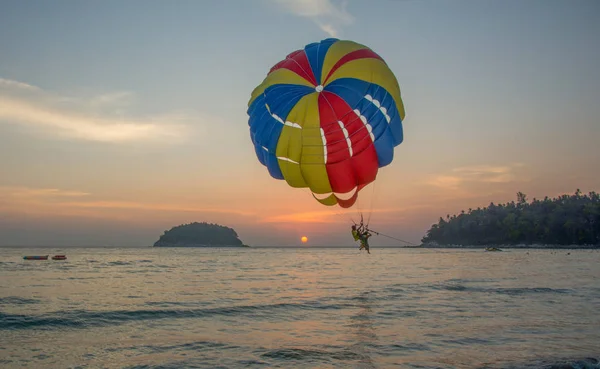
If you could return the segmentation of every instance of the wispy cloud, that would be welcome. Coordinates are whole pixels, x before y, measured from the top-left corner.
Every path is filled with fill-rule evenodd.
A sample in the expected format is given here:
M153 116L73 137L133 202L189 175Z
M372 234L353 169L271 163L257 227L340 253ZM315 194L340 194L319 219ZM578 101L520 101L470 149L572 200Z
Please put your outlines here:
M0 89L3 88L13 88L17 89L34 91L38 91L40 90L38 87L30 85L26 83L16 81L2 78L0 78Z
M498 166L492 166L484 165L455 168L454 172L468 180L470 179L482 182L495 183L505 183L514 181L516 179L515 168L520 167L519 163L514 165Z
M101 201L67 202L64 203L65 206L81 208L108 209L120 209L143 210L174 212L211 213L222 213L242 215L253 215L253 212L248 212L237 209L217 208L210 208L198 206L193 206L181 204L143 203L145 202L115 201L111 201L99 200Z
M123 91L108 93L88 98L82 98L56 95L26 83L0 78L0 123L16 124L35 129L35 133L43 133L72 139L118 143L125 142L155 140L162 142L178 141L185 137L188 125L192 120L196 121L199 118L184 114L165 114L161 116L141 117L127 117L127 108L133 100L135 94Z
M221 213L248 216L255 214L253 213L237 209L205 207L191 204L182 204L130 201L118 201L99 198L90 193L79 191L50 188L39 188L4 186L0 186L0 213L14 213L68 215L84 214L102 217L102 212L109 212L105 215L110 218L114 218L114 212L122 212L127 210L136 211L187 213Z
M131 104L135 98L135 94L129 91L118 91L116 92L108 93L93 97L90 101L90 105L100 108L105 106L117 108L121 107L125 107Z
M449 189L457 189L466 184L475 182L492 184L495 183L508 183L516 181L520 178L515 170L524 166L521 162L516 164L504 165L500 166L486 165L467 166L455 168L449 173L434 176L426 181L427 184L438 187Z
M54 188L38 188L16 187L0 187L0 196L31 200L34 199L48 199L80 197L90 195L89 193L77 191L62 190Z
M346 9L347 1L321 0L269 0L277 5L283 10L292 14L310 19L316 24L326 33L332 37L338 37L342 27L350 25L354 22L354 18Z
M266 217L260 220L264 223L288 223L292 222L303 223L334 223L338 220L335 219L336 216L343 216L333 211L314 211L312 212L303 212L284 214Z
M358 208L352 208L347 210L336 207L329 210L291 213L265 217L259 221L263 223L347 223L352 219L357 222L360 220L360 217ZM426 205L419 205L417 206L412 206L392 208L383 208L363 209L362 213L366 218L371 214L396 214L393 218L397 219L397 214L424 208L430 207Z

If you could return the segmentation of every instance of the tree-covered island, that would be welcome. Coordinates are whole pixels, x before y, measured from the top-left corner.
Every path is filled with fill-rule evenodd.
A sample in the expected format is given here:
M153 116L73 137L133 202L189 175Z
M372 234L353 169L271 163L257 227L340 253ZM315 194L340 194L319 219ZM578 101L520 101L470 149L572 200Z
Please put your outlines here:
M579 189L572 195L564 195L551 199L546 197L542 200L534 199L528 203L526 195L521 192L517 192L517 201L497 205L491 202L488 207L464 210L458 215L447 215L445 219L441 217L437 224L433 224L422 239L423 247L480 247L486 245L497 245L507 247L563 247L596 248L600 247L600 197L598 193L582 194Z
M165 232L160 237L158 241L154 243L154 247L249 247L241 242L237 234L232 228L216 224L201 222L194 222L192 223L176 226Z

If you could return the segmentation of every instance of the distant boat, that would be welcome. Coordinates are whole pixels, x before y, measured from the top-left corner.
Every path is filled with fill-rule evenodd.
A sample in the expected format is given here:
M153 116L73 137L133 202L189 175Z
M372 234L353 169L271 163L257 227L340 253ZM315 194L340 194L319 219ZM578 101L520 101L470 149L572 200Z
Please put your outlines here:
M24 256L23 259L26 260L48 260L49 255L44 255L46 256Z
M504 251L498 248L492 247L488 247L484 250L487 251Z
M65 260L67 259L66 255L56 255L51 258L54 260Z

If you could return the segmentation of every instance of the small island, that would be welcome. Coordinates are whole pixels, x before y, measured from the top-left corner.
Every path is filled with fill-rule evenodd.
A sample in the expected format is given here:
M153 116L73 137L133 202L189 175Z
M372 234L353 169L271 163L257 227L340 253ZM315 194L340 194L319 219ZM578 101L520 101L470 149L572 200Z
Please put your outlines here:
M243 244L236 232L232 228L216 224L201 222L203 223L195 222L192 223L179 225L174 227L169 230L164 232L157 242L154 243L154 247L250 247Z
M579 189L572 195L564 195L551 199L546 197L542 200L534 199L528 203L525 193L517 192L517 201L497 205L491 202L488 207L464 210L458 215L447 215L445 219L440 217L438 223L431 226L422 240L423 247L459 248L497 246L508 248L600 248L600 197L598 193L582 194Z

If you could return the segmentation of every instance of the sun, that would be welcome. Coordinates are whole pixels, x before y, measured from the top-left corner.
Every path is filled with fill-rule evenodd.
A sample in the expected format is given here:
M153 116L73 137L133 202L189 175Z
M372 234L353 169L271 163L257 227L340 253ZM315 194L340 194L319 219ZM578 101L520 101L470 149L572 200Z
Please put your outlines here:
M301 239L302 243L306 243L308 240L309 239L305 236L302 236Z

